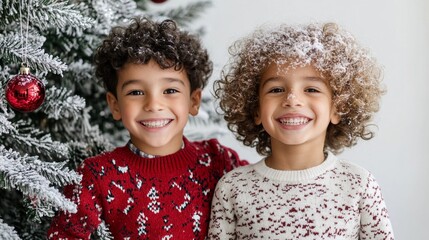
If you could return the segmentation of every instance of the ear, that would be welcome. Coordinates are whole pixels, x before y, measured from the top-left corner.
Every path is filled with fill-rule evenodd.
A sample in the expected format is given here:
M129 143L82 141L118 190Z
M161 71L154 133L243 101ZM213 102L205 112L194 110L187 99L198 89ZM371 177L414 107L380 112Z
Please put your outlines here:
M331 112L330 121L331 123L335 125L339 123L341 119L341 118L337 112L336 107L334 106Z
M198 114L201 101L202 89L200 88L196 88L191 94L191 101L190 105L189 112L192 116L196 116Z
M115 97L113 93L109 92L106 94L106 98L108 105L113 117L113 119L118 120L122 119L121 118L121 115L117 98Z

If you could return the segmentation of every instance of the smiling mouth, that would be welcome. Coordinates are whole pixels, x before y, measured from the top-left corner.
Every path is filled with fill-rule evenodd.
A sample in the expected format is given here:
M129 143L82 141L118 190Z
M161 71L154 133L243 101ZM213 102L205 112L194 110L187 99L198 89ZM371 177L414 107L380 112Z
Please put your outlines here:
M283 125L291 125L289 126L302 125L307 123L311 120L310 119L303 117L297 117L293 118L283 118L279 119L279 122Z
M172 120L170 119L166 119L164 120L148 121L142 121L139 123L146 127L151 128L161 128L169 124Z

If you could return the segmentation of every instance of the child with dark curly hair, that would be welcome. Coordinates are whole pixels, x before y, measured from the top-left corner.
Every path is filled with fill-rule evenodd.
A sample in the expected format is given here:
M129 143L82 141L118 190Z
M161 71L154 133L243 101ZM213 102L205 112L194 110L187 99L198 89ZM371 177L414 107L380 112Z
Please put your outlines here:
M124 146L85 160L78 170L82 177L81 183L76 186L67 186L64 193L77 204L77 212L73 213L60 212L54 219L48 234L48 239L89 239L91 234L103 220L115 239L204 239L207 234L211 202L215 186L220 177L235 167L247 163L239 159L235 151L221 145L214 139L196 142L189 141L183 135L184 128L187 123L189 115L196 115L199 109L202 91L212 71L212 63L208 57L207 51L202 47L198 38L177 28L176 24L170 20L159 22L141 18L135 19L126 27L114 27L95 53L96 76L101 78L107 91L107 101L114 119L121 120L130 135L130 141Z
M334 154L341 152L344 148L354 146L359 138L367 140L372 138L374 133L369 127L369 122L379 107L379 98L385 92L381 84L381 69L367 50L360 46L352 35L334 23L290 26L286 25L261 29L235 43L230 49L232 55L230 65L226 67L221 80L215 81L215 91L229 128L244 145L255 147L258 153L266 157L255 164L238 168L223 176L218 183L213 200L209 233L209 239L394 239L393 233L387 210L378 184L368 171L352 163L338 159Z

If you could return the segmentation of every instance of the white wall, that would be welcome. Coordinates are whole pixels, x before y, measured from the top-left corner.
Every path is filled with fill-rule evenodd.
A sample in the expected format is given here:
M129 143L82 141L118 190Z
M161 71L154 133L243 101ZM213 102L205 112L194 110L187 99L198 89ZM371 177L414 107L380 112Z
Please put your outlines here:
M384 79L388 92L383 98L380 112L374 121L380 127L375 138L366 142L361 141L354 148L346 150L341 156L366 168L374 174L382 188L397 239L427 239L427 219L429 215L429 207L424 203L429 203L429 174L425 174L429 169L429 124L426 123L429 117L429 99L428 95L429 85L429 14L429 1L424 0L266 0L214 0L212 5L194 25L205 27L206 31L203 41L208 48L215 65L213 79L218 77L221 69L228 59L227 47L235 40L245 35L258 26L267 23L306 23L318 21L333 21L339 23L354 34L364 46L368 47L384 67ZM254 162L260 159L254 150L244 147L230 135L221 139L223 143L236 149L242 157ZM193 0L170 0L153 8L182 5Z

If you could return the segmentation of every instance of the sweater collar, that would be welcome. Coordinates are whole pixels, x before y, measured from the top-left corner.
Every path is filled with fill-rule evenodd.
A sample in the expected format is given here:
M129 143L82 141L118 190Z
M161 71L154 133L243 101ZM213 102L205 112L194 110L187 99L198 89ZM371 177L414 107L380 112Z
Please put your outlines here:
M114 152L116 160L122 159L123 162L132 167L139 168L141 171L146 172L164 174L174 173L188 168L196 163L198 154L198 151L192 142L189 142L184 136L183 141L183 148L176 152L172 154L163 156L155 156L152 158L147 158L142 156L137 152L132 151L128 146L128 145L118 148Z
M160 157L159 155L155 155L149 154L145 152L142 151L138 148L129 140L127 144L128 147L133 153L145 158L155 158ZM184 149L184 143L182 140L182 144L180 149Z
M327 158L320 165L310 168L303 170L278 170L271 168L267 166L264 159L255 164L254 163L254 168L258 173L267 178L273 180L288 182L300 182L300 181L313 179L329 170L333 168L336 161L337 161L337 157L332 153L328 152Z

